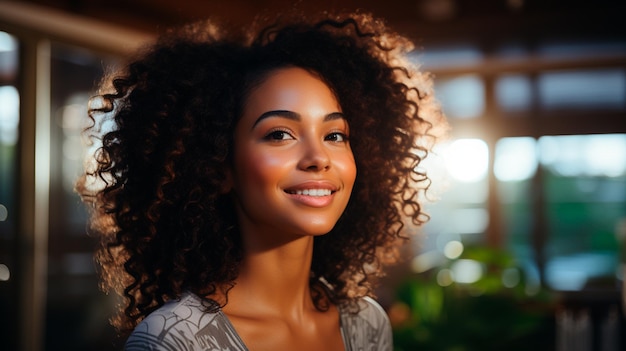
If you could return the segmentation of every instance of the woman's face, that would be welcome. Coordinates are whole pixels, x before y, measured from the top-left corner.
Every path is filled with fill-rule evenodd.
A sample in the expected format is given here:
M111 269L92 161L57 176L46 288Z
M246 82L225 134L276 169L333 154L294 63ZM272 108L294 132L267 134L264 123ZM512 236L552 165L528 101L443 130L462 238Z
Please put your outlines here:
M244 105L242 117L235 130L234 165L232 172L233 189L236 197L239 223L243 234L254 232L277 238L293 238L302 236L326 234L333 228L348 203L356 175L356 166L349 142L349 127L336 98L327 85L311 73L299 68L285 68L272 71L266 79L252 90Z

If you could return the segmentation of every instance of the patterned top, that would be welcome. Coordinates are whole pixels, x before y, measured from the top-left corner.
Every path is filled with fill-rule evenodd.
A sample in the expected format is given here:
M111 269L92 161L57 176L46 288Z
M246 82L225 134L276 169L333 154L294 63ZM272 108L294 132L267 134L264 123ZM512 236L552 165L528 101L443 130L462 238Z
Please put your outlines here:
M206 312L207 303L193 293L186 293L178 300L171 300L146 317L135 329L127 341L125 347L126 351L150 350L157 351L249 351L224 313L220 310L214 313ZM392 351L392 334L389 320L384 310L373 299L366 297L358 301L360 309L357 313L351 313L345 308L339 308L341 333L346 351Z

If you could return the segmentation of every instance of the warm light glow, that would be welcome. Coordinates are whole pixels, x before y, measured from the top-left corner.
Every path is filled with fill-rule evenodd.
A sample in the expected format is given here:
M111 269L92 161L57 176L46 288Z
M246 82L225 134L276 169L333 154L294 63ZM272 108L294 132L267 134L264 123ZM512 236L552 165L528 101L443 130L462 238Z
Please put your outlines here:
M0 281L8 281L10 278L10 272L9 268L5 265L4 264L0 264Z
M535 139L528 137L521 137L517 138L504 138L498 141L496 148L494 164L494 172L497 179L501 181L522 181L530 178L535 174L538 163L536 152L536 144Z
M481 180L486 176L488 168L488 146L483 140L477 139L458 139L451 144L444 152L444 156L448 171L452 177L459 181L466 182L475 182Z
M451 267L454 279L458 283L462 283L469 284L473 283L477 281L482 278L483 272L483 268L480 262L473 260L465 259L461 259L453 263Z
M81 100L82 104L69 104L61 108L61 127L64 129L68 129L74 131L82 131L83 128L87 127L89 120L87 117L86 102L82 101ZM78 97L73 97L74 99L78 99Z
M411 269L416 273L421 273L429 270L443 263L445 260L442 256L438 251L432 250L434 251L428 251L414 257L411 263Z
M8 210L5 205L0 204L0 221L5 221L8 217Z
M83 154L83 146L82 141L80 136L76 135L70 135L72 136L67 136L63 142L62 148L63 152L63 156L68 160L73 161L77 160L81 162Z
M57 111L61 117L56 122L62 129L64 138L62 145L63 156L62 161L63 185L64 189L68 192L73 192L74 184L76 180L82 172L83 166L82 162L85 156L85 146L81 134L85 128L91 124L86 107L90 95L82 93L76 93L67 98L67 103Z
M11 35L5 32L0 31L0 52L7 52L16 51L17 49L17 42L15 38Z
M15 145L18 137L19 111L19 94L16 88L12 86L0 86L0 144L11 145Z
M438 272L436 279L437 279L438 286L439 285L443 287L451 285L454 281L453 273L451 270L447 269L443 269Z
M455 259L459 257L460 257L463 252L464 248L463 244L459 241L454 240L447 243L444 248L444 254L447 258L451 259Z

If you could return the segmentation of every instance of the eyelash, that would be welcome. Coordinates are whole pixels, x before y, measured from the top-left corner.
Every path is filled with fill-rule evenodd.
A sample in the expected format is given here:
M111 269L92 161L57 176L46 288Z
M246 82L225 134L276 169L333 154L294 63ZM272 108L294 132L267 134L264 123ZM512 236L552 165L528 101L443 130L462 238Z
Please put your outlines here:
M296 139L289 130L283 129L275 129L268 132L264 137L265 140L272 141L277 141L290 140L288 139L284 139L284 134L286 134L292 139ZM325 141L330 141L340 143L345 143L349 142L349 137L346 133L340 132L332 132L327 135L324 138ZM337 137L343 140L330 140L334 137ZM280 132L281 138L276 138Z
M333 136L337 136L341 137L342 140L338 141L336 140L332 140L330 141L341 143L346 143L349 141L349 137L346 133L340 132L331 132L333 133L329 133L325 138L325 140L329 140L329 137Z
M281 134L284 138L284 134L286 134L295 139L290 131L285 129L274 129L267 133L264 138L265 140L276 141L286 140L287 139L279 138L273 138L279 133L283 133Z

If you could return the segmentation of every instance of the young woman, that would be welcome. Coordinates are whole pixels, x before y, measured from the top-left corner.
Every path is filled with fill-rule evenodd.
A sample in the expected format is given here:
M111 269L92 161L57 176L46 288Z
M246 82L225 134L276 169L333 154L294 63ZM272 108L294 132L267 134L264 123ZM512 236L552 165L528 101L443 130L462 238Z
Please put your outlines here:
M119 72L112 74L89 110L95 123L91 130L102 142L77 187L85 202L92 203L92 230L103 239L97 256L105 289L116 291L125 298L114 324L127 337L126 350L392 350L391 330L385 311L371 298L374 281L385 265L396 260L396 248L405 240L407 224L418 225L425 221L418 199L430 182L419 165L434 140L433 128L443 123L427 77L405 59L411 43L368 15L356 14L315 20L299 18L251 31L254 35L224 33L210 23L198 23L164 35ZM111 120L113 128L99 128Z

